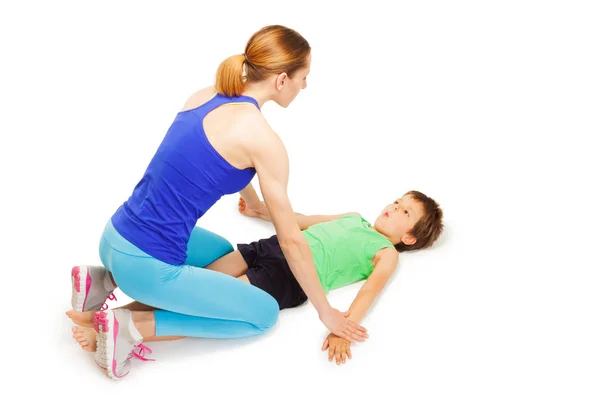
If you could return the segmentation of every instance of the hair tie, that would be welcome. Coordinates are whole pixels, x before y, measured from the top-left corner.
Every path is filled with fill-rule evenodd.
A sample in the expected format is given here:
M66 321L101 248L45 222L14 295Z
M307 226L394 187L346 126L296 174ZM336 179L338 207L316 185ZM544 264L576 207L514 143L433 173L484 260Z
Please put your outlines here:
M250 65L252 65L249 61L245 54L246 53L242 53L242 57L243 56L246 63Z

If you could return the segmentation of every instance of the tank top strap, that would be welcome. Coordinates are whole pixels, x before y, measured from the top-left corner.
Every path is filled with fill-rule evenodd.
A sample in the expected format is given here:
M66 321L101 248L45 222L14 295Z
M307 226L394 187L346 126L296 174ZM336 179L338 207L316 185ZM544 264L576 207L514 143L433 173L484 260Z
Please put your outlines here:
M242 95L238 96L230 97L218 93L205 104L205 112L206 114L220 106L225 104L234 103L251 103L255 105L260 112L260 107L255 99L249 96Z

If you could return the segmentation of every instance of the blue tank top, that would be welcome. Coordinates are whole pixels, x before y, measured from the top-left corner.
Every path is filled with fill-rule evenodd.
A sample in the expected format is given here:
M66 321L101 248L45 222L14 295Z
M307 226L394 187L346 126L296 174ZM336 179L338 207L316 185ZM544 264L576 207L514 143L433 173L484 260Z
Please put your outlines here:
M148 254L166 263L180 265L185 263L188 243L191 232L198 220L224 195L239 192L251 182L256 172L254 168L241 170L232 166L212 147L205 134L203 127L203 120L207 114L219 106L229 103L252 102L261 110L256 100L248 96L228 97L218 94L209 101L195 109L179 112L129 199L120 206L111 219L113 226L123 237Z

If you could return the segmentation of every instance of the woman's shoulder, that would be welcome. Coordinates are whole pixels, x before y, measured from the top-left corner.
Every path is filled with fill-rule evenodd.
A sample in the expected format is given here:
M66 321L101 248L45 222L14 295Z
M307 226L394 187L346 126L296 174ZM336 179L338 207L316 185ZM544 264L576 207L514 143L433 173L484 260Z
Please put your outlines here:
M205 103L214 97L217 93L214 87L210 86L199 90L193 93L186 101L183 107L179 112L184 112L198 107Z

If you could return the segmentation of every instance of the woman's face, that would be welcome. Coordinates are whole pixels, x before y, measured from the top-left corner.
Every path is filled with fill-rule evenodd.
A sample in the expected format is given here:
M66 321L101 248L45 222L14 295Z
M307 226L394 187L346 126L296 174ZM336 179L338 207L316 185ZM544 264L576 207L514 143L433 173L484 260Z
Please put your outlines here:
M293 78L291 78L285 73L278 75L276 83L278 95L273 99L277 104L285 108L287 108L296 97L301 90L307 88L307 77L310 72L310 67L311 59L309 54L307 66L295 72Z

